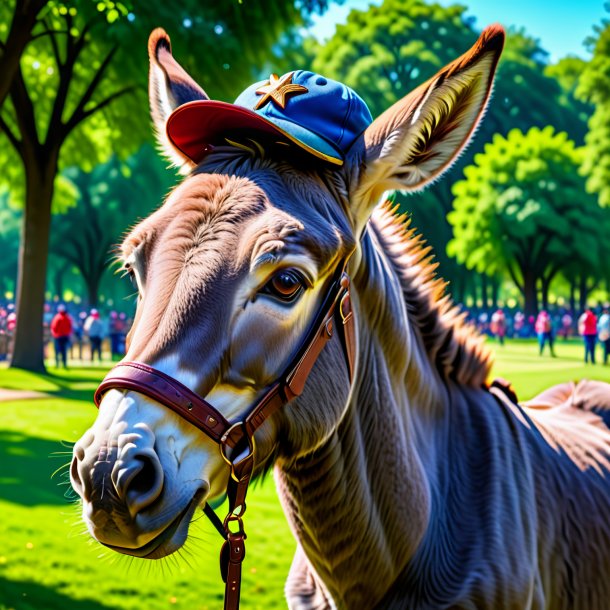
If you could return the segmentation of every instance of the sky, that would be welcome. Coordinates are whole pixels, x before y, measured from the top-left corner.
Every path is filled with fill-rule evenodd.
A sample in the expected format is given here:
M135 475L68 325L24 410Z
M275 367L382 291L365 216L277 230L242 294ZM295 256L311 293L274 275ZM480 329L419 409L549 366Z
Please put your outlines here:
M604 9L605 4L610 5L609 0L445 0L437 0L442 5L463 4L469 7L468 14L477 17L476 26L479 30L492 22L498 22L507 27L512 25L524 27L531 36L538 38L543 49L549 52L551 63L567 55L576 55L586 59L589 55L583 45L583 40L593 32L592 25L600 23L602 18L610 16ZM380 0L347 0L341 5L333 4L323 16L315 16L313 26L309 31L321 41L329 37L334 33L335 24L344 22L351 8L364 9L371 3L380 4Z

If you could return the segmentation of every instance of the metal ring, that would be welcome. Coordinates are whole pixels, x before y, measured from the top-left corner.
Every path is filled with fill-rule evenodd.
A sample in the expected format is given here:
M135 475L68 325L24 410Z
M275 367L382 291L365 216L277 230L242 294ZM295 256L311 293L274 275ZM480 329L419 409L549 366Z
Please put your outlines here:
M219 445L220 452L223 459L231 468L231 476L238 484L241 480L236 476L235 468L244 461L253 457L255 450L255 441L253 435L252 437L247 434L245 430L245 425L243 422L239 422L232 425L229 429L223 436ZM248 443L247 453L243 456L243 452L239 454L239 460L237 461L233 460L226 455L227 440L230 436L232 431L237 428L242 428L243 430L242 434Z

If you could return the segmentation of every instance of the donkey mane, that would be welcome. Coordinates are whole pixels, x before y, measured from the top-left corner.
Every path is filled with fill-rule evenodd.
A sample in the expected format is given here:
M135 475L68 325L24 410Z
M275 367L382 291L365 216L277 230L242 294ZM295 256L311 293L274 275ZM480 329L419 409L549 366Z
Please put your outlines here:
M399 214L397 205L388 200L376 208L371 218L370 225L373 229L400 281L409 319L419 332L429 359L443 380L453 380L463 385L481 388L489 375L493 361L490 350L485 346L484 341L471 324L466 323L466 313L459 310L445 291L448 283L436 276L437 263L424 239L411 224L411 218L406 214Z

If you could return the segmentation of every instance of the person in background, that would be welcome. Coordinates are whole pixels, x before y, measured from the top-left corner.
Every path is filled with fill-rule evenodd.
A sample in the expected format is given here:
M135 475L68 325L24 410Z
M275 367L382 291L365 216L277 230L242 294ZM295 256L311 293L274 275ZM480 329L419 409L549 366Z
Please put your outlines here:
M500 345L504 345L504 340L506 333L507 324L505 315L503 309L498 309L492 314L490 327L492 332L498 339Z
M525 316L521 311L517 311L514 315L513 328L515 337L524 337Z
M126 352L126 336L128 332L131 325L125 313L121 312L119 315L120 325L120 329L119 352L119 356L124 356Z
M597 323L597 327L598 339L603 348L603 364L607 365L610 352L610 308L608 305L604 305L602 312Z
M6 319L8 314L6 310L2 307L0 307L0 361L6 360L8 353L8 337L6 327L7 323Z
M90 313L85 322L84 326L84 330L89 338L91 350L91 362L93 363L95 354L97 353L99 362L101 362L102 356L102 352L101 348L103 335L103 325L99 313L97 309L91 309Z
M119 359L124 353L124 349L122 349L122 343L124 346L125 317L120 315L115 311L111 311L110 315L109 334L111 345L111 353L112 359Z
M539 354L543 355L544 346L548 341L550 352L552 357L555 357L553 342L553 334L551 317L546 310L541 310L535 321L535 331L538 338L539 346Z
M82 311L79 314L74 326L74 331L75 343L72 347L76 346L78 350L78 358L82 363L83 359L84 328L84 326L87 316L86 312ZM74 357L73 353L71 348L71 356Z
M68 314L64 305L59 305L56 314L51 321L50 328L51 334L54 340L56 365L59 369L61 359L64 368L67 368L67 351L69 342L73 327L71 318Z
M43 320L43 356L45 359L50 356L47 353L47 348L49 343L53 337L50 329L52 321L54 317L50 303L45 303L44 307Z
M573 321L572 317L567 310L562 316L561 320L562 326L562 332L564 341L567 341L571 331Z
M579 333L583 336L585 347L585 363L587 363L590 358L592 364L595 364L595 346L597 335L597 317L589 306L579 319L578 324Z

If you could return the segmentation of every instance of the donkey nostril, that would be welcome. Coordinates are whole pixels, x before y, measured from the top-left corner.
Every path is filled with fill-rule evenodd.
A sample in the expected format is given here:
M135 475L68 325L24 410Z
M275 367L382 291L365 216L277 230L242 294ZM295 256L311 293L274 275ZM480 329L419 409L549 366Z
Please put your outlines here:
M126 504L131 516L135 515L155 502L162 493L164 480L163 470L159 461L155 456L139 454L130 458L127 463L123 461L116 464L112 474L112 480L118 495Z
M128 491L143 494L148 492L157 484L157 472L150 458L140 457L138 461L142 462L141 468L131 481Z

